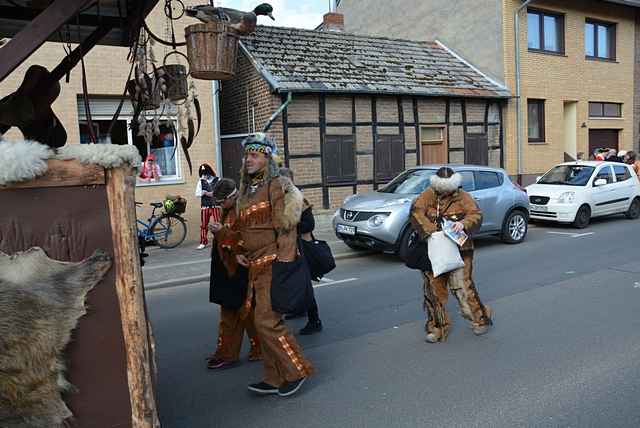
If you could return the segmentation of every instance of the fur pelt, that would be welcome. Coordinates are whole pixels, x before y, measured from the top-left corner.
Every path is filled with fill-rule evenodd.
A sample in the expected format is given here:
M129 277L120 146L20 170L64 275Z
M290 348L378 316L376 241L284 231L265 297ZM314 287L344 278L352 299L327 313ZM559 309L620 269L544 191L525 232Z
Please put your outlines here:
M462 176L458 173L454 173L451 177L447 178L443 178L436 175L431 176L431 186L436 193L441 194L452 193L456 191L461 187L462 183Z
M0 136L0 186L18 182L28 181L46 173L48 168L46 160L50 159L69 160L73 159L85 164L96 164L108 169L119 167L125 163L137 168L141 166L141 158L136 147L131 145L99 144L73 144L62 147L55 153L47 146L34 141L11 141L3 140Z
M293 184L291 180L285 177L280 177L277 179L282 186L284 193L284 209L282 219L279 226L285 230L290 230L297 226L300 220L304 204L304 198L300 190Z
M97 250L91 257L79 263L66 263L49 259L41 248L33 248L27 251L10 256L0 252L0 426L4 428L55 428L63 426L64 421L73 415L62 399L61 393L74 390L65 379L63 353L79 318L85 313L85 296L104 276L111 266L111 258L101 250Z
M97 164L107 169L119 167L125 163L137 168L141 166L141 158L137 148L132 145L102 144L72 144L59 148L55 159L68 160L74 159L85 164Z
M20 141L12 142L0 139L0 185L31 180L46 173L48 167L46 161L53 155L53 151L49 147L33 141Z

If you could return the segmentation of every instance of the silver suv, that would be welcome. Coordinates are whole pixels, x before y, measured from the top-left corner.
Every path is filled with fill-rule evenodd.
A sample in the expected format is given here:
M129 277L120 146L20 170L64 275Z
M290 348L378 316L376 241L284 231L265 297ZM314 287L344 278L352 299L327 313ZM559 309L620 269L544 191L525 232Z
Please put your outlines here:
M333 226L337 236L350 247L356 249L371 249L398 254L403 257L413 230L409 222L409 213L413 202L430 184L430 179L441 165L428 165L410 169L402 173L380 190L351 196L345 199L341 208L333 216ZM473 196L483 213L483 224L477 236L498 235L506 243L515 244L524 241L528 231L529 203L525 190L512 182L504 170L479 166L457 165L448 165L463 176L462 188Z

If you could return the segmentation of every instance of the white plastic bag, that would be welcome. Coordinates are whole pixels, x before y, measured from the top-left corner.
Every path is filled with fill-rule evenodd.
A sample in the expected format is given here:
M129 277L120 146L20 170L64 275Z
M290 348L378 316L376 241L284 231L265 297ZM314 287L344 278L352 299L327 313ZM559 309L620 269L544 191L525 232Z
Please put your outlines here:
M431 262L433 275L437 277L445 273L451 272L464 266L464 263L460 254L458 245L442 232L434 232L428 239L428 254Z

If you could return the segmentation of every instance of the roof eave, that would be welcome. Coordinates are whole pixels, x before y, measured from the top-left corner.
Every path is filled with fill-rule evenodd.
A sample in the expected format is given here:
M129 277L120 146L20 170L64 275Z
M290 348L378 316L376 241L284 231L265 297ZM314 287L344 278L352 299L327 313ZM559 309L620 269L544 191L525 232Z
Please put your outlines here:
M509 94L490 93L486 94L460 93L437 93L417 91L382 91L370 89L350 89L330 88L326 89L306 88L295 88L287 87L285 83L279 86L279 92L289 92L303 94L303 93L316 94L344 94L367 95L379 95L410 96L437 98L457 98L502 99L504 100L514 98Z
M239 43L241 51L243 52L259 74L269 85L274 93L277 93L281 91L281 86L278 81L276 77L268 71L265 67L261 65L258 61L245 46L241 40Z

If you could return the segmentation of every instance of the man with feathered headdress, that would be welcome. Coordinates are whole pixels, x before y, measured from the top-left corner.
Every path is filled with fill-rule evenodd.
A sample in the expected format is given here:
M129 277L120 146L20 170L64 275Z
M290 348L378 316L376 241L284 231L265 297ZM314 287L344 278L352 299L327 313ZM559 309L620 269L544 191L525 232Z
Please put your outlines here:
M465 231L469 237L460 249L464 267L435 277L432 272L424 272L424 306L428 315L426 327L426 341L432 343L446 340L449 328L449 319L445 307L450 289L457 300L463 317L471 321L474 334L479 335L485 334L492 324L490 308L482 303L472 278L473 264L473 241L470 236L478 230L482 223L482 213L472 197L462 189L462 176L447 167L441 167L431 179L431 186L416 199L411 211L411 221L413 226L420 234L422 239L426 239L432 234L441 230L444 219L453 222L453 228L455 232Z
M293 262L297 255L297 226L302 212L303 196L288 178L280 176L277 162L274 158L277 148L275 142L265 134L260 133L248 137L243 141L244 159L237 208L237 218L234 228L239 232L239 242L236 249L238 263L249 268L249 285L244 308L247 314L255 308L255 324L262 347L265 372L263 381L249 386L250 391L260 394L276 394L286 397L297 392L304 381L314 371L313 367L304 357L294 337L288 332L281 315L273 311L271 303L272 265L273 261Z

